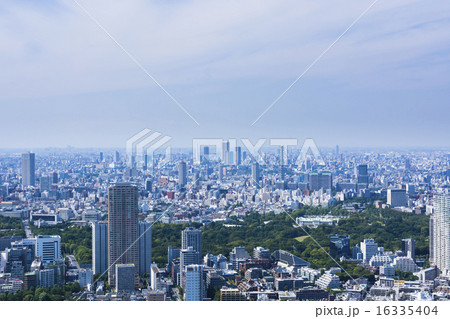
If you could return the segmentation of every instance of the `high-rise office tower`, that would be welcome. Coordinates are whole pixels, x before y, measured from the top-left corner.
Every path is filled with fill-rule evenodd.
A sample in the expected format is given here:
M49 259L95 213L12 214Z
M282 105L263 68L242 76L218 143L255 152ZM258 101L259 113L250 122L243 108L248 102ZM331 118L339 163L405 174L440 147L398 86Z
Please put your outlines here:
M287 164L287 151L285 147L283 146L281 146L280 151L280 164L279 168L280 180L283 181L285 180L285 168Z
M407 158L405 160L405 168L406 170L410 170L411 169L411 165L410 160L411 159Z
M22 185L25 187L31 186L35 186L35 154L33 153L27 152L29 153L23 153L22 156Z
M241 165L242 161L242 150L240 146L238 146L236 147L235 156L235 165Z
M146 191L151 192L152 192L152 182L151 178L147 178L145 182L145 187Z
M147 170L148 168L148 164L149 158L147 154L144 154L143 159L143 170Z
M108 268L108 222L99 222L91 224L92 228L92 260L93 270L94 274L103 274Z
M58 179L59 181L58 177L58 173L56 172L51 173L50 175L52 179L52 183L54 184L58 184Z
M431 240L433 241L433 253L434 263L438 268L442 274L447 275L450 271L450 194L434 195L434 209L435 211L433 217L433 232Z
M99 155L99 162L103 162L104 158L104 156L103 152L100 152Z
M218 175L219 181L223 181L223 177L225 175L223 174L224 166L223 164L219 164L218 173Z
M139 272L142 276L142 274L150 274L152 261L152 236L151 227L152 223L147 222L143 221L140 221L138 227L139 225L139 234L138 232L139 241L138 243L139 247L138 256L139 254Z
M391 207L404 207L408 206L408 199L406 194L406 190L400 189L388 189L387 192L387 204Z
M114 160L116 163L120 162L120 153L117 151L116 150Z
M201 254L193 249L193 247L189 247L186 249L181 249L180 254L180 265L183 270L185 266L193 264L198 264L201 259Z
M322 189L327 190L331 190L332 188L332 173L323 172L321 173L310 173L309 176L309 185L310 189L316 191Z
M404 255L415 260L415 240L412 238L408 238L410 239L402 239L402 251Z
M184 187L187 183L187 167L185 162L184 161L180 161L178 165L178 182L180 186L180 187Z
M111 286L116 284L115 278L116 272L115 264L135 264L135 273L136 279L138 279L139 269L139 265L138 246L137 242L138 236L138 188L128 183L118 183L109 188L108 195L109 193L108 246L109 244L108 256L109 282Z
M184 271L185 275L185 296L184 300L189 301L202 301L204 297L204 293L205 291L204 287L203 274L203 266L199 265L190 265L185 267Z
M259 188L260 186L260 170L259 163L255 162L252 165L252 184L257 187Z
M49 263L61 258L61 237L57 235L38 235L36 238L36 246L35 250L36 256L41 257L42 263Z
M225 141L223 142L222 151L222 163L225 165L229 165L229 158L230 146L229 141Z
M52 180L50 176L41 176L40 179L40 188L41 192L44 191L49 191L51 190Z
M182 231L182 247L180 247L184 250L188 250L188 247L192 247L194 251L198 252L199 254L199 259L197 263L201 264L202 248L202 243L201 234L202 234L200 229L196 229L191 227L188 227Z
M369 182L368 170L368 166L366 165L358 165L357 168L357 183L359 184L363 184L367 185Z

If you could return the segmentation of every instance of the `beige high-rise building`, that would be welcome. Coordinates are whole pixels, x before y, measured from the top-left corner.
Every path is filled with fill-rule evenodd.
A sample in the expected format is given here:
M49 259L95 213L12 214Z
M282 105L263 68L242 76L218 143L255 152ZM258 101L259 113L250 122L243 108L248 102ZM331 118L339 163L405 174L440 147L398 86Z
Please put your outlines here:
M138 282L139 276L139 264L138 245L137 241L138 237L138 188L130 183L117 183L109 188L109 200L108 239L108 269L109 283L112 287L116 284L115 277L116 264L134 264L136 282Z
M431 262L434 262L443 275L448 275L450 272L450 194L443 195L438 195L434 196L434 210L432 230L430 233L430 239L432 242L432 249L433 249Z

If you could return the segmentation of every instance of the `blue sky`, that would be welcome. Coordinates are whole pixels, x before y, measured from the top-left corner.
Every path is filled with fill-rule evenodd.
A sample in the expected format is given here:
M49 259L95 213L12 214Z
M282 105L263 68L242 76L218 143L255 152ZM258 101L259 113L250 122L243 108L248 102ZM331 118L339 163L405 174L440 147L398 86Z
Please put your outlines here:
M364 147L379 146L449 146L450 92L450 3L446 1L379 1L254 127L250 124L373 2L364 0L328 1L148 1L140 0L120 1L78 0L189 112L200 123L199 127L170 99L71 0L51 1L7 1L0 3L0 107L1 113L0 148L25 147L123 147L127 138L146 127L173 136L173 146L189 146L193 137L247 138L254 139L268 137L314 138L319 146L335 145Z

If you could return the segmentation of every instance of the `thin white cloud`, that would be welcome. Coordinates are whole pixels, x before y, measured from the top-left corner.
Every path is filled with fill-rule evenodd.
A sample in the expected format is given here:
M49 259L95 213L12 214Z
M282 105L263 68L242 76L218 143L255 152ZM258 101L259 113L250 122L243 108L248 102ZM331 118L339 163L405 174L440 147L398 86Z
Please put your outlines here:
M359 0L339 1L210 1L150 2L141 0L121 1L79 1L155 76L166 85L209 84L226 80L263 78L277 80L294 78L360 14L372 2ZM133 64L76 6L71 0L66 0L54 6L28 6L16 1L5 1L0 12L0 66L2 73L0 80L0 93L3 97L42 96L110 90L140 88L154 85ZM315 77L343 81L355 86L372 85L391 87L382 78L396 78L403 87L411 85L441 85L449 82L448 76L438 70L448 66L450 30L450 6L447 1L433 1L433 6L427 1L387 1L381 0L308 75ZM426 63L427 55L435 59L433 67ZM416 65L420 59L424 65Z

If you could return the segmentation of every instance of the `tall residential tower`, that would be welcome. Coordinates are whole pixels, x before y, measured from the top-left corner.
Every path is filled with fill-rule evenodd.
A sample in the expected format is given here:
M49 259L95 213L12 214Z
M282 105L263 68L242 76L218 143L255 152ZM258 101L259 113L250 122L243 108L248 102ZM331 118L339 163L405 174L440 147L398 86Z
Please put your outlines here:
M434 198L434 207L435 211L433 217L433 230L430 239L433 243L433 256L435 264L444 276L450 272L450 194L446 194L444 195L436 195Z
M116 284L115 278L116 272L115 264L134 264L135 275L138 279L139 269L138 240L138 188L128 183L118 183L108 189L109 199L108 242L109 246L108 257L108 268L109 282L111 286Z

